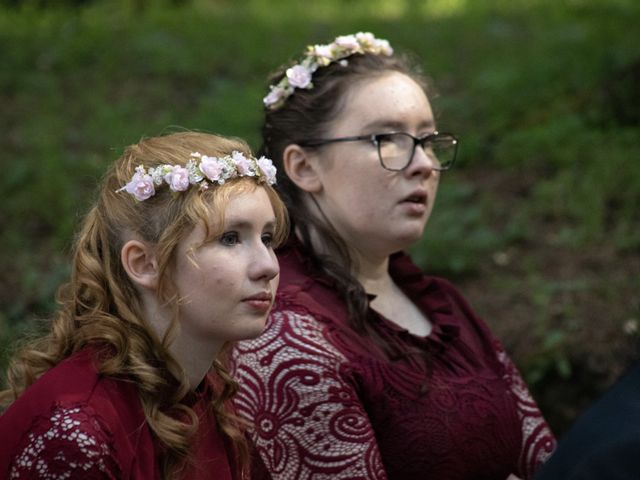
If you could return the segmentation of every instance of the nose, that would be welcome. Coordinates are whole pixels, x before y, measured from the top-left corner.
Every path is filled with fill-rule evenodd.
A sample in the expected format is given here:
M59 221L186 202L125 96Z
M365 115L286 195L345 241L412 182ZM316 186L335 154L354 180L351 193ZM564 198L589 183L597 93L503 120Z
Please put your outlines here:
M417 175L421 176L428 177L434 172L438 163L437 159L433 155L433 153L428 153L419 143L415 147L411 161L405 171L407 175L412 177Z
M253 260L250 271L250 276L255 280L265 279L269 281L276 277L279 273L280 270L278 261L273 249L267 246L261 241L258 247Z

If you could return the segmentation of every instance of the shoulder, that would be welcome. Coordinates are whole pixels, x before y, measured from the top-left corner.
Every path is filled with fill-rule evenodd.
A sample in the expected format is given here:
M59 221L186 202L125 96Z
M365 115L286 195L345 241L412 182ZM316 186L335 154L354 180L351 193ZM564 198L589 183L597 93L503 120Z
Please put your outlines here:
M296 245L285 248L277 253L280 264L280 281L274 310L292 310L333 319L342 316L346 316L346 309L344 302L336 288L335 284L325 275L318 271Z
M341 354L335 348L327 335L328 325L303 307L294 309L282 308L272 312L269 317L265 331L256 339L238 342L234 349L234 357L237 362L246 363L251 357L263 367L277 360L282 361L294 352L300 362L305 358L318 355L329 358L342 358Z
M336 295L336 287L333 281L314 264L311 255L299 241L291 237L286 243L276 251L280 267L280 279L278 291L278 296L283 300L296 299L301 302L305 303L316 297L333 297L332 302L338 301L339 296Z
M358 394L358 382L353 373L353 366L327 338L324 326L312 316L292 311L278 311L271 315L268 331L256 340L241 342L234 351L235 375L240 387L234 399L237 414L249 421L252 440L269 471L276 478L385 478L374 434Z
M98 373L92 352L85 350L70 357L47 372L25 391L0 417L0 436L3 440L3 448L0 454L0 478L9 468L24 469L25 474L35 468L43 468L43 458L66 459L65 468L61 465L53 476L63 478L66 472L74 473L66 468L67 460L73 459L73 464L81 468L113 471L117 463L114 459L114 444L119 446L120 458L131 457L128 445L135 441L139 434L128 436L144 422L144 414L134 387L124 382L104 378ZM44 463L53 465L50 459Z
M116 408L126 404L128 409L132 409L131 401L132 397L137 398L135 387L130 383L105 377L99 373L96 353L92 348L87 348L72 355L48 371L35 381L7 410L1 418L0 426L4 426L10 419L17 417L16 412L27 412L34 416L49 411L52 404L86 404L95 406L97 410L103 409L106 405L112 405Z
M279 396L289 391L312 389L328 384L333 385L350 380L351 367L349 362L328 337L324 326L311 315L290 311L278 311L270 315L268 327L261 336L253 340L239 342L232 351L232 370L240 385L239 397Z
M0 429L5 430L9 428L15 431L27 427L30 418L44 414L50 410L52 405L56 403L72 404L79 403L85 403L91 398L99 380L98 372L93 360L93 355L88 351L82 351L71 356L46 372L27 388L17 400L13 402L0 418Z
M6 463L0 465L2 472L9 474L11 478L74 478L78 476L85 478L116 478L120 477L121 467L115 458L115 448L113 436L108 426L94 407L86 403L53 403L49 410L29 418L29 426L22 430L22 434L12 438L15 432L3 432L3 438L8 441Z

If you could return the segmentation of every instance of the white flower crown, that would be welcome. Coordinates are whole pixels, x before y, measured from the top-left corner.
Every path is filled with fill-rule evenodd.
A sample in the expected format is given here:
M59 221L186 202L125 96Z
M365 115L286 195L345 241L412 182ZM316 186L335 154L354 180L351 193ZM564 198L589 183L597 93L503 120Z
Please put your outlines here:
M244 176L255 177L258 182L265 182L272 186L276 181L276 168L271 160L263 156L257 159L253 157L248 158L239 151L234 151L229 155L218 157L210 157L197 152L191 153L190 158L185 167L177 165L164 164L146 171L143 165L139 165L130 181L116 192L126 191L140 201L144 201L154 195L156 187L164 183L168 184L171 191L176 192L186 191L192 185L198 186L202 190L208 189L211 183L223 184L231 178Z
M354 54L370 54L390 56L394 53L388 41L383 39L376 39L372 33L366 32L360 32L355 34L337 37L334 42L326 45L309 45L304 59L299 63L286 70L286 74L278 84L270 86L270 92L263 100L265 107L271 110L276 110L281 107L289 96L293 94L296 88L313 89L312 75L318 68L327 66L334 62L340 61L345 67L348 61L344 59Z

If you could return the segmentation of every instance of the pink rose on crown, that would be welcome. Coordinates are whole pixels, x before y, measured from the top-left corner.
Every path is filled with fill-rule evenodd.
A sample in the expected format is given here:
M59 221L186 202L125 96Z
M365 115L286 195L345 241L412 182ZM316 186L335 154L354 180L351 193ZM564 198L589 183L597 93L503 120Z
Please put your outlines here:
M275 184L276 169L270 159L263 157L257 160L252 156L247 157L242 152L234 151L229 155L221 157L210 157L197 152L191 153L190 158L185 166L166 164L145 170L144 165L139 165L128 183L115 192L125 191L133 196L139 201L143 201L155 195L156 188L166 183L172 192L180 192L188 190L191 185L198 186L199 190L207 190L210 186L209 182L221 185L231 178L244 176L253 177L260 183L266 181L270 184ZM199 164L195 163L199 160Z
M269 93L264 97L263 102L265 106L270 106L278 104L284 100L287 95L287 91L283 88L279 86L272 86Z
M350 52L356 52L360 51L360 45L358 41L354 35L347 35L345 36L340 36L336 38L334 43L338 46Z
M190 184L189 177L189 172L186 168L175 165L171 169L164 177L165 182L167 183L172 191L184 191L188 189Z
M238 171L241 176L255 176L255 171L252 162L244 156L241 152L233 151L231 156L235 164Z
M140 166L136 168L136 172L130 181L125 185L124 190L135 197L138 201L143 201L149 198L155 194L155 189L152 177L145 172L144 167Z
M276 176L277 170L272 161L268 158L262 156L256 160L256 161L261 171L265 177L268 183L272 185L276 183Z
M347 57L356 54L370 54L391 56L394 52L387 40L377 39L371 32L359 32L355 34L339 36L331 43L326 45L309 45L302 61L296 65L286 70L285 75L276 85L271 85L269 93L263 98L264 106L271 110L276 110L284 105L288 97L292 95L296 88L310 89L314 87L312 81L314 72L319 68L328 66L333 62L337 62L344 67L348 65Z
M224 163L216 157L210 157L202 154L200 165L199 167L203 174L210 180L214 182L218 182L222 177L224 170Z
M296 65L286 70L286 75L288 79L290 85L296 88L306 88L311 86L311 80L312 76L310 71L302 65Z

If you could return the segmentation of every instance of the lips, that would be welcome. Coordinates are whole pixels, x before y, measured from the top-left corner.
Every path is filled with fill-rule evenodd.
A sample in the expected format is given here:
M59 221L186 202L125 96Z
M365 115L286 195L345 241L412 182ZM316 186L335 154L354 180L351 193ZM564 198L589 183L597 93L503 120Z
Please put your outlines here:
M272 295L268 292L262 292L251 296L244 299L244 301L267 301L271 302L272 298Z
M426 190L422 189L416 189L414 191L399 202L405 213L412 217L421 218L421 220L427 211L428 196Z
M417 204L426 205L428 197L426 192L422 190L417 190L412 193L408 196L403 199L402 202L405 202Z
M254 295L247 297L243 299L243 303L244 303L257 312L263 314L267 312L270 308L272 303L273 297L271 293L267 292L261 292Z

